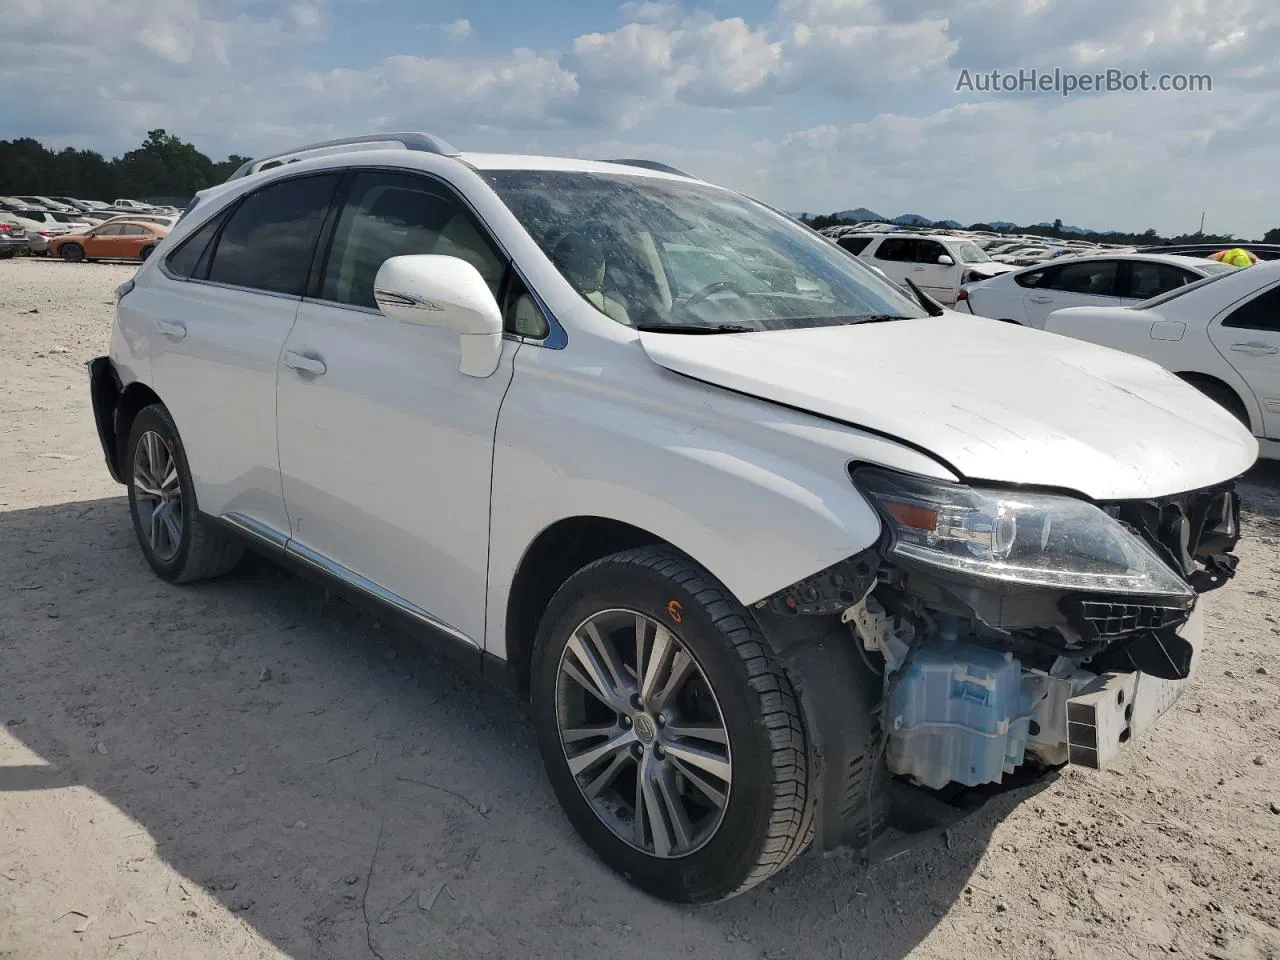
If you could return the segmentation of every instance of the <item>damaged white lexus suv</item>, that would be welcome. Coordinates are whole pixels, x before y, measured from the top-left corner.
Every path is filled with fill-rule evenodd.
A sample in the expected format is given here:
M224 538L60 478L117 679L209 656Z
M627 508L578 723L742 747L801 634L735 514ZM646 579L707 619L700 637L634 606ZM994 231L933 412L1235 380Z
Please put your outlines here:
M1239 510L1233 482L1258 456L1255 438L1228 412L1152 362L1047 333L942 310L924 294L912 298L827 240L767 206L660 164L462 153L427 134L381 134L303 147L248 163L226 183L202 192L135 278L121 287L109 355L89 364L94 412L109 471L125 487L141 552L158 577L183 583L230 572L246 547L276 558L437 641L444 652L527 696L550 783L577 832L611 867L647 891L675 901L710 902L750 889L807 851L852 844L874 855L903 834L934 831L993 793L1073 764L1102 769L1176 699L1204 643L1199 597L1234 573Z

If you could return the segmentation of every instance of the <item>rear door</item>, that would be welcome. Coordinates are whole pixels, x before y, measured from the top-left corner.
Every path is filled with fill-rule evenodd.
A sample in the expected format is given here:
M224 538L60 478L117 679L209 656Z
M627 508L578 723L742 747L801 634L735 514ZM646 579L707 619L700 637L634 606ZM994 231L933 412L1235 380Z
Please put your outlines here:
M1235 305L1210 323L1209 332L1213 344L1248 385L1261 408L1263 436L1269 439L1280 439L1280 285L1275 285L1240 304Z
M201 509L215 516L224 516L278 538L287 537L288 525L281 488L276 433L276 378L279 355L293 323L310 273L316 243L340 177L339 173L321 173L274 181L244 196L229 209L214 216L164 258L163 268L169 280L141 285L120 304L146 308L157 346L151 363L154 386L169 407L185 444Z
M1119 261L1114 259L1094 259L1067 261L1051 269L1035 288L1025 290L1023 304L1028 325L1043 329L1048 315L1055 310L1067 307L1092 305L1101 306L1121 306L1119 291Z

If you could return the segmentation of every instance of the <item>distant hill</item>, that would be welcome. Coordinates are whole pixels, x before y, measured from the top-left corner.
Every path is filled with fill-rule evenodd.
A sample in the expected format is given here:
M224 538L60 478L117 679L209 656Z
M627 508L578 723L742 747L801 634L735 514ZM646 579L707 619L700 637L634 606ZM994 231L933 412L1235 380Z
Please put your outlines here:
M860 207L855 209L840 211L833 215L841 219L855 222L866 221L881 221L886 219L879 214L866 208Z
M941 220L930 224L935 227L949 229L962 229L963 225L953 220Z
M1085 234L1098 232L1093 230L1070 225L1063 225L1060 229L1062 233L1081 234ZM1039 228L1052 229L1053 224L1049 222L1042 222L1034 225Z
M908 226L922 226L926 227L935 225L933 221L918 214L907 213L894 218L892 222L899 225Z
M1019 225L1008 221L989 221L989 225L996 230L1015 230L1020 229Z

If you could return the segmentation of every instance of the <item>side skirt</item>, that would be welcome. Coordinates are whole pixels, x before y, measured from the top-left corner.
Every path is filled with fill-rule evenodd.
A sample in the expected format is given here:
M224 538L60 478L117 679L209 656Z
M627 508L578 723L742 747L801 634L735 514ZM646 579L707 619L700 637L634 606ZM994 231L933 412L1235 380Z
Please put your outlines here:
M310 581L320 584L359 608L392 622L396 627L422 641L434 652L485 678L504 690L513 690L506 661L484 652L479 643L416 605L319 554L293 541L278 531L242 515L230 514L212 519L246 543L249 548Z

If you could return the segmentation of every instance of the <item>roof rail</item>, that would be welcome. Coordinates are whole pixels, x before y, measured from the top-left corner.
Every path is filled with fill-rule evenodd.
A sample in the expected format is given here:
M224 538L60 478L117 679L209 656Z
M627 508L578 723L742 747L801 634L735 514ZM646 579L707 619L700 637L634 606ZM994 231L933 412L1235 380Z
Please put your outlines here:
M695 180L700 179L690 174L673 166L661 162L644 159L609 159L604 162L637 167L676 175Z
M458 156L461 152L441 138L423 132L398 132L373 134L318 142L266 155L245 163L228 178L228 182L264 170L305 159L309 156L318 156L347 152L347 148L361 149L396 148L430 153L446 156Z

